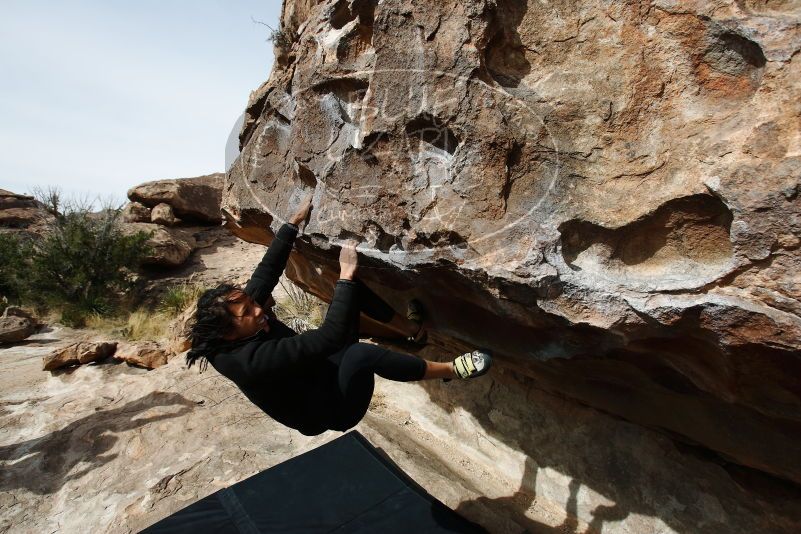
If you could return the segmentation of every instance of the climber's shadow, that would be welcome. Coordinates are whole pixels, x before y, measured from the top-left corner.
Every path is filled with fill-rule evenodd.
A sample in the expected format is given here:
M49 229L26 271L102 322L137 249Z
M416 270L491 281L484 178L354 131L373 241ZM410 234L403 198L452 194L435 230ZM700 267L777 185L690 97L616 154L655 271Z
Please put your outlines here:
M38 494L51 494L57 491L67 482L81 477L115 458L117 453L107 454L118 440L117 434L161 420L182 416L197 406L194 402L179 394L166 392L154 392L114 409L103 410L72 422L61 429L41 437L13 444L0 446L0 460L3 464L0 480L0 492L23 488ZM153 416L136 418L135 416L153 407L181 406L178 410ZM77 468L78 464L87 464Z
M565 505L565 518L561 525L553 526L536 521L525 515L525 510L536 504L536 496L526 489L536 487L536 480L538 469L535 463L530 457L526 457L521 486L513 495L493 499L485 497L464 501L460 503L456 510L460 514L466 517L476 517L481 515L480 508L487 508L503 512L510 524L505 526L505 530L511 532L518 528L523 528L524 532L538 534L578 534L578 508L577 504L578 492L581 486L580 482L574 478L569 484L570 494ZM605 521L618 521L625 518L629 512L617 505L609 506L600 505L592 513L593 518L588 527L582 534L596 534L601 532Z

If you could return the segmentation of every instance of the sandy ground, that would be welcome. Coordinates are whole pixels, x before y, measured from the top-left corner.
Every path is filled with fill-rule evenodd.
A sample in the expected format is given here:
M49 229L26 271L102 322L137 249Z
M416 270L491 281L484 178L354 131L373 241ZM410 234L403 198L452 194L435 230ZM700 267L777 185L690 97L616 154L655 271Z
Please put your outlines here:
M41 370L41 357L86 333L58 326L31 337L25 344L0 349L0 459L4 463L0 483L0 532L134 532L204 496L337 437L338 431L309 438L279 425L250 404L233 385L210 368L203 374L185 369L179 357L165 366L151 371L109 361L85 365L54 374ZM455 456L447 443L424 429L405 406L425 401L426 391L413 384L391 382L378 378L375 395L366 418L355 428L437 498L454 508L467 496L480 496L467 479L482 479L499 494L513 485L490 475L492 467ZM486 524L507 521L491 511L481 520Z
M54 373L42 371L42 356L93 332L67 328L57 324L47 327L21 344L0 349L0 532L135 532L206 495L337 437L338 431L308 438L275 422L249 403L233 384L210 368L200 375L196 367L187 370L180 356L157 370L139 369L110 359ZM468 479L483 478L500 493L514 485L490 475L491 466L458 459L443 440L422 428L407 406L426 402L427 392L415 384L389 382L378 377L371 409L356 429L384 452L422 486L454 509L466 496L480 496ZM190 279L210 285L225 280L245 283L266 249L224 235L212 245L196 252L186 266L160 277L158 283L172 283ZM508 532L507 520L493 511L478 514L483 523ZM280 285L275 295L280 300Z

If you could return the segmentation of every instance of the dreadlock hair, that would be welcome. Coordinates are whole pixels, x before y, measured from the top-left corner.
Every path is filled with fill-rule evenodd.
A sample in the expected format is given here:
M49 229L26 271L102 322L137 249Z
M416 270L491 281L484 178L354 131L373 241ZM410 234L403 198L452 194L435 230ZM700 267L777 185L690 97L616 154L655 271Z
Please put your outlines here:
M199 298L194 322L189 335L191 347L186 356L187 368L191 367L194 362L200 358L199 369L201 374L208 365L208 356L216 351L219 346L226 341L222 338L232 324L232 316L227 306L226 296L233 291L241 291L241 287L228 283L221 283L217 287L204 291Z

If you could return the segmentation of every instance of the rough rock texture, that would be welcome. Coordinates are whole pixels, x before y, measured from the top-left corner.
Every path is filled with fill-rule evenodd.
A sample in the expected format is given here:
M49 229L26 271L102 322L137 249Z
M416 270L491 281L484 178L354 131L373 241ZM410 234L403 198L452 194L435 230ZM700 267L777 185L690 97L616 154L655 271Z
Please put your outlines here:
M3 317L8 317L13 316L17 317L26 318L30 320L37 327L43 325L37 318L34 313L18 306L12 306L14 305L6 307L2 314Z
M172 208L169 204L163 203L159 203L151 210L151 222L158 224L169 226L175 225L180 220L176 218Z
M131 201L140 203L148 207L152 208L161 203L165 203L171 206L176 215L183 219L196 222L221 223L220 209L221 193L224 180L224 176L221 172L199 177L161 180L144 183L132 188L128 192L128 197Z
M154 369L163 366L168 362L169 354L167 349L161 343L154 341L140 341L136 342L124 342L118 343L114 354L114 358L139 367L150 369Z
M168 329L166 344L168 352L172 355L176 355L188 350L191 346L190 334L193 320L197 310L197 302L187 309L175 319L173 320Z
M128 192L129 202L123 210L124 232L131 233L141 231L154 233L149 242L154 252L144 260L143 264L158 267L174 268L184 264L195 249L212 245L218 236L208 225L220 223L220 201L224 174L218 173L194 178L185 178L147 182L131 188Z
M106 358L114 353L118 342L102 341L94 341L84 340L69 344L65 347L57 349L43 357L42 362L42 370L49 371L53 371L64 367L84 364Z
M37 234L54 218L47 212L43 205L31 196L14 193L0 188L0 231L12 229L16 231L24 231L30 234Z
M151 209L144 205L138 202L130 202L125 205L122 214L122 220L127 223L142 222L151 222Z
M3 315L0 319L0 344L5 343L13 343L21 341L33 334L36 330L36 325L30 318L11 315Z
M350 236L363 239L361 277L400 311L415 296L431 311L431 327L444 347L486 346L538 388L659 431L728 465L800 484L801 478L801 282L798 277L801 224L801 13L796 2L709 1L593 2L454 1L285 1L281 32L292 41L282 46L269 80L251 95L241 136L242 153L227 174L222 205L242 219L244 228L231 230L244 239L265 243L304 192L313 190L315 210L291 260L288 276L321 298L329 298L337 270L337 243ZM531 442L517 444L518 450L537 451Z
M666 532L797 532L801 524L797 507L798 491L752 491L752 474L707 461L690 447L682 447L660 434L544 392L501 361L490 376L470 382L395 383L377 378L375 395L365 418L356 428L432 495L494 533ZM136 532L194 501L338 436L337 431L310 438L285 428L265 416L213 368L202 374L184 368L180 357L153 371L113 363L114 359L44 374L38 364L43 353L73 341L77 332L57 326L35 336L23 347L0 348L0 532Z
M190 230L179 228L170 228L152 223L128 223L123 226L123 232L131 234L141 231L147 233L154 232L148 241L152 249L151 253L142 260L143 265L149 265L165 267L174 267L183 264L187 259L195 247L195 240Z
M10 344L19 343L35 333L43 325L33 313L17 306L7 306L0 317L0 344Z

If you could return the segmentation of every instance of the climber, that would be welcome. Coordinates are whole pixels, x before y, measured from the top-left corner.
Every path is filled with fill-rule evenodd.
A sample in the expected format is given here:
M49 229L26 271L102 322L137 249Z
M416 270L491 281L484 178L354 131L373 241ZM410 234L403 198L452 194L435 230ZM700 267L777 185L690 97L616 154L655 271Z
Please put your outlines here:
M358 341L360 311L376 320L394 327L419 343L426 338L420 302L413 300L409 304L406 318L401 317L356 277L358 262L355 242L351 241L342 246L339 258L340 273L327 314L320 328L299 334L278 320L269 309L274 303L271 294L285 267L300 224L307 219L311 210L311 195L279 230L245 288L224 283L200 295L190 337L192 346L185 358L189 367L199 358L202 372L205 363L210 363L220 373L235 383L248 399L277 421L310 436L329 430L345 431L358 423L366 412L374 390L374 373L384 378L397 381L413 381L431 379L475 378L486 373L491 365L491 356L487 351L479 350L464 354L449 362L434 362Z

